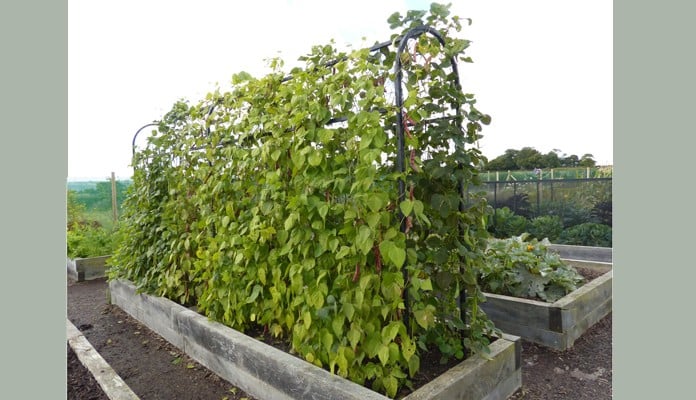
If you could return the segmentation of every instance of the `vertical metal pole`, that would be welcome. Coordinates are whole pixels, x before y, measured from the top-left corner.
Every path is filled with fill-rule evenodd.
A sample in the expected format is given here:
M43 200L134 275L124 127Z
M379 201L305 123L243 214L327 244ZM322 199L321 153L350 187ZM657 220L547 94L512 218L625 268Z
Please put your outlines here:
M540 214L540 204L541 194L540 187L541 179L540 177L537 181L536 186L537 197L536 201L537 205L537 216L541 215Z
M397 50L395 64L395 102L397 110L396 121L397 151L397 171L402 174L405 172L404 159L404 138L403 115L403 95L401 86L403 77L402 72L401 54L407 43L410 37L409 31L402 40ZM409 329L410 309L408 290L403 290L403 297L404 307L403 322L407 329ZM405 199L405 183L402 177L398 178L398 205ZM404 216L401 211L400 207L397 207L397 213L398 217L401 222L400 226L401 232L406 232L406 222ZM409 277L405 262L401 266L405 289L407 285Z
M405 173L404 158L404 150L403 102L402 83L403 78L401 56L408 42L411 38L415 38L426 32L432 34L444 48L445 42L438 31L428 26L419 26L409 30L401 39L395 58L395 103L397 110L396 120L397 150L397 168L400 173ZM465 308L466 300L466 290L463 286L460 291L460 298L459 300L461 320L465 323L466 319L466 312ZM404 323L408 328L409 325L409 318L410 308L409 304L408 291L405 289L403 299L405 308ZM464 200L464 185L460 179L458 187L459 195L459 211L461 212L465 209ZM456 57L450 57L456 88L460 91L460 87L457 68ZM398 179L398 199L399 203L405 199L405 184L402 178ZM401 231L405 233L406 227L406 222L399 208L398 215L401 221ZM401 268L405 285L408 281L408 272L405 265ZM460 262L460 275L464 272L462 264ZM458 116L460 116L459 106L455 107ZM462 233L462 229L460 225L460 237Z
M496 180L494 184L494 196L493 200L494 208L493 221L494 231L497 232L499 228L498 225L497 210L498 208L497 197L498 181Z
M394 68L395 72L395 101L396 109L397 163L397 168L398 172L403 174L405 172L404 157L404 138L403 103L402 82L403 78L401 56L407 45L409 40L417 37L426 32L430 33L437 38L442 45L444 45L444 40L436 30L428 26L419 26L408 30L401 39L399 46L396 53ZM403 298L405 310L403 318L404 324L407 328L409 327L410 311L410 303L408 294L408 290L404 290ZM401 177L398 181L398 203L400 204L405 198L405 183ZM401 232L406 233L406 221L398 206L397 215L401 222ZM402 271L405 287L409 277L405 262L402 267ZM456 64L453 62L453 68L456 73Z

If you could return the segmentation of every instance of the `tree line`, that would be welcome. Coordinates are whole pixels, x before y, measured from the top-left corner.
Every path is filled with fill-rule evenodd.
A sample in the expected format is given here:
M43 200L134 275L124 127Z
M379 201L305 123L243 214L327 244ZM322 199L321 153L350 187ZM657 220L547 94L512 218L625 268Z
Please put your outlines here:
M504 154L488 161L484 166L484 170L489 171L516 170L523 170L539 168L580 167L593 167L597 165L592 154L585 154L580 157L574 154L567 155L556 149L544 154L531 147L524 147L521 150L511 149L506 150Z

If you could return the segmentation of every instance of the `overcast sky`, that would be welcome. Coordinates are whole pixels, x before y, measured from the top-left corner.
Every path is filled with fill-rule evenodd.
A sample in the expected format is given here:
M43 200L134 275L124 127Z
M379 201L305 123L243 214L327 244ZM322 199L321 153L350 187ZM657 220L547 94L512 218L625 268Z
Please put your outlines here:
M363 1L278 0L230 1L126 0L112 1L69 0L69 79L68 180L105 179L113 171L119 179L131 178L131 141L138 128L163 116L179 98L195 103L217 87L225 90L233 73L244 70L260 77L267 72L264 59L278 56L284 59L288 71L313 45L324 44L333 38L340 49L349 43L358 48L389 39L390 32L386 19L394 12L429 8L430 1L398 0ZM613 164L612 75L612 2L604 0L567 1L547 0L453 0L452 13L474 21L458 35L473 42L467 53L475 63L459 65L463 90L476 95L478 109L492 116L492 124L483 128L480 149L491 160L508 150L531 146L543 153L558 149L567 154L592 154L599 165Z

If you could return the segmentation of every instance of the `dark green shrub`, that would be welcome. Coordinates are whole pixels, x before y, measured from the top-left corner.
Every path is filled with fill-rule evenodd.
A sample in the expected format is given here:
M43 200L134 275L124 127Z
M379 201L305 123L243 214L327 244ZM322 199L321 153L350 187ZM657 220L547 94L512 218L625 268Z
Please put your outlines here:
M591 212L592 216L597 220L593 222L595 222L606 225L612 227L612 201L611 200L607 201L603 201L596 203Z
M556 242L563 230L563 224L560 217L551 215L547 215L534 218L528 223L528 230L531 236L539 240L546 238L551 242Z
M516 214L507 207L495 209L493 214L489 219L488 226L488 230L494 237L501 238L505 238L513 236L518 236L527 231L528 220L524 217Z
M588 246L609 247L612 247L612 228L606 225L594 223L584 223L565 229L559 238L558 243L562 244Z
M540 206L540 210L539 215L546 215L559 217L565 228L584 223L595 222L591 213L591 209L584 208L572 201L556 201L552 202L546 202Z

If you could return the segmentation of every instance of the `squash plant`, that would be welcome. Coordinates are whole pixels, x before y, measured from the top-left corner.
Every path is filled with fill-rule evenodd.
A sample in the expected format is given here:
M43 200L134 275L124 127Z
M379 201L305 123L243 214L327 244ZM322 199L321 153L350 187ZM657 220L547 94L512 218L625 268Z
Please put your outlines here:
M530 233L525 233L505 239L490 238L486 250L486 261L480 269L479 283L485 291L492 293L539 300L552 303L565 296L584 284L585 280L574 267L563 262L558 253L553 251L549 248L550 242L545 238L541 240L530 237Z
M421 352L436 348L446 357L463 358L467 350L485 354L491 339L500 333L477 307L484 298L476 279L488 235L485 223L491 209L480 194L465 194L467 184L480 185L477 167L484 157L472 145L491 118L475 109L475 97L460 90L454 60L471 62L463 53L470 42L453 36L462 29L459 17L449 15L449 7L433 3L429 11L409 11L404 17L395 12L388 21L394 30L392 45L339 52L332 43L314 47L302 59L307 65L285 73L281 59L271 59L269 74L259 79L243 72L234 75L230 92L215 91L198 103L176 102L144 149L134 155L133 190L124 205L123 240L113 259L110 278L129 278L141 290L197 306L208 317L242 331L261 325L271 335L287 338L293 351L309 362L393 397L419 369ZM443 44L427 32L405 41L402 54L395 51L405 33L417 26L429 26L445 39ZM394 103L395 60L398 55L403 69L403 108ZM395 135L399 121L404 132L403 143Z

